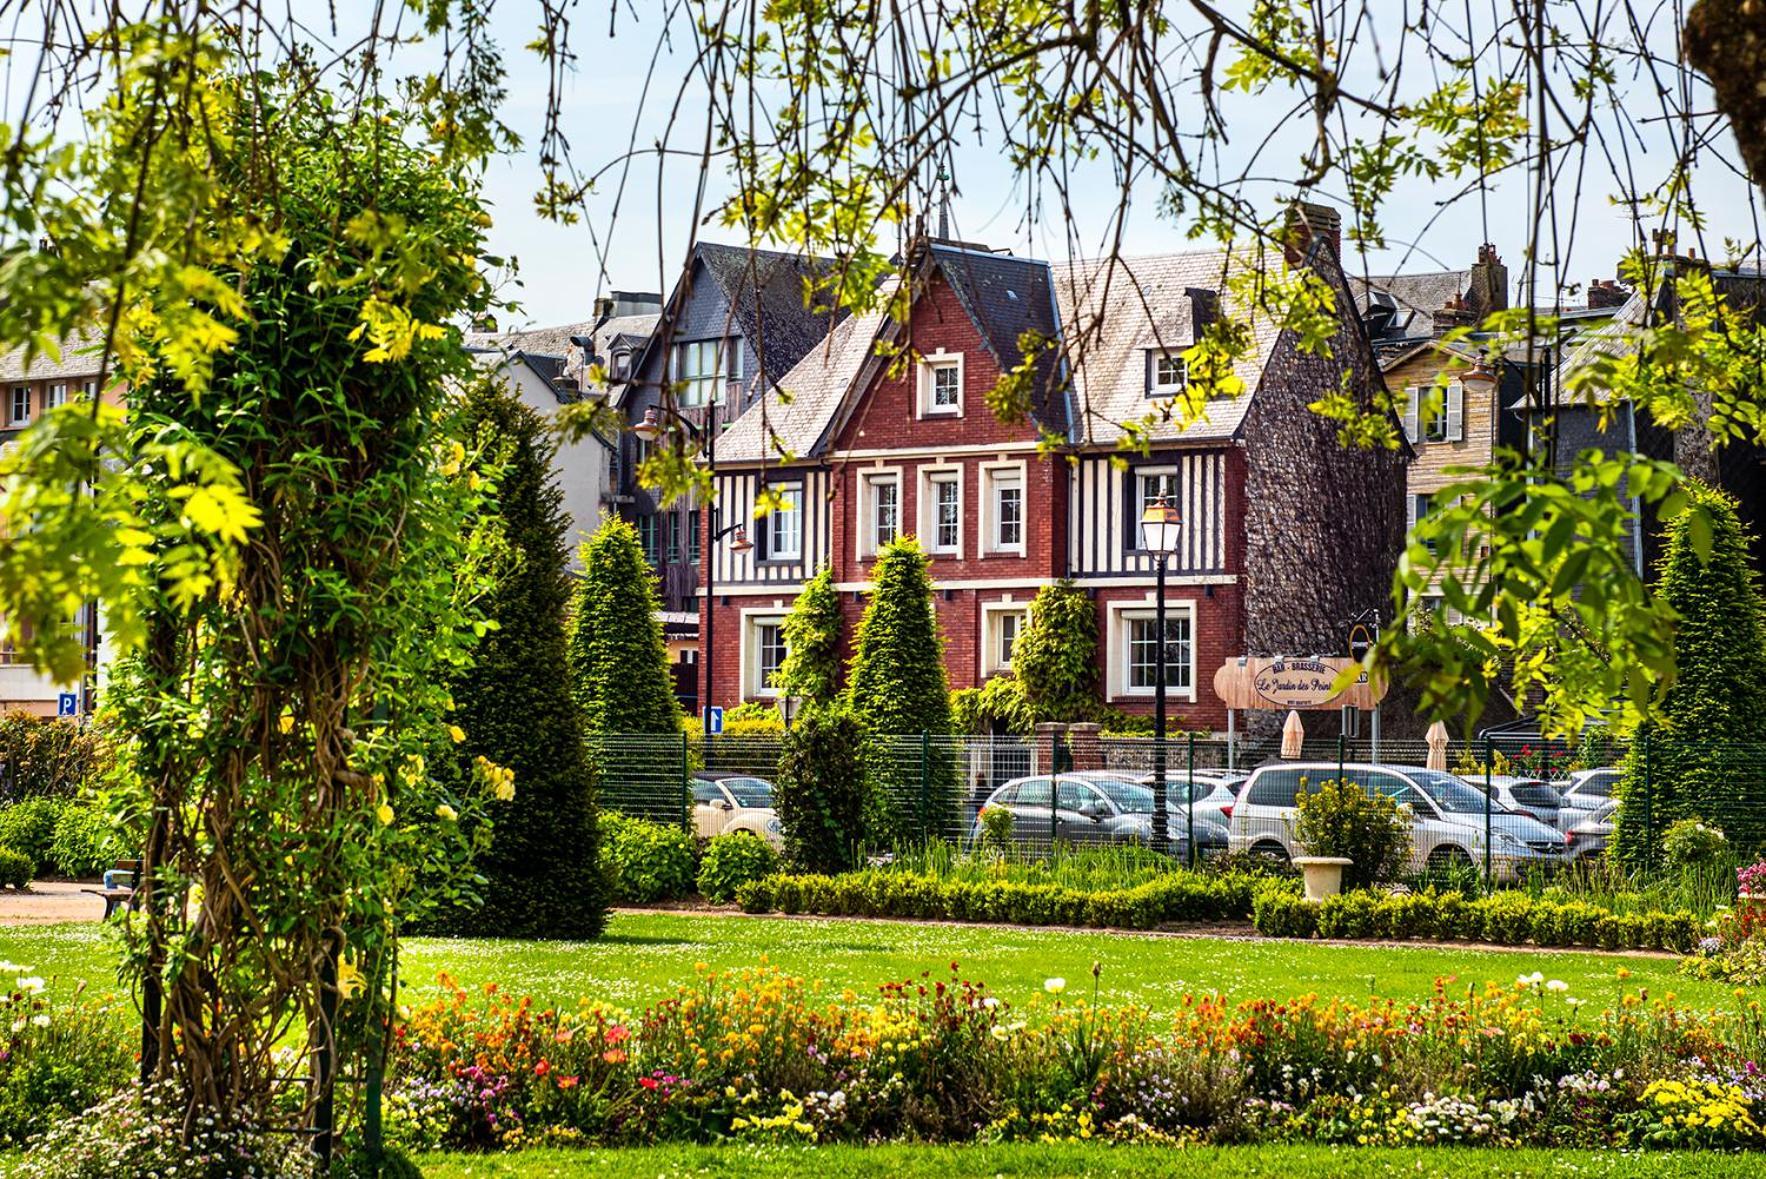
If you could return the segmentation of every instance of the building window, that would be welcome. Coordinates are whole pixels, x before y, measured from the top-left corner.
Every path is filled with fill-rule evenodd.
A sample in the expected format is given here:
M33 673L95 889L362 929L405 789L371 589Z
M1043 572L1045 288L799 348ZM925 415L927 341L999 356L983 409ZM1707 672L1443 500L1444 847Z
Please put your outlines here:
M994 638L996 667L1002 670L1011 668L1015 644L1026 619L1025 613L1020 611L1001 612L997 615L996 633Z
M1022 551L1024 544L1024 479L1021 467L1007 470L994 470L988 472L990 518L988 535L991 548L996 551Z
M1181 393L1187 385L1187 363L1179 351L1149 349L1148 380L1148 395L1154 397L1170 397Z
M939 553L956 553L960 551L962 511L960 474L956 471L939 471L928 475L926 481L927 493L926 497L928 517L926 527L930 550Z
M1406 388L1404 429L1407 440L1413 443L1438 443L1464 441L1464 385L1454 381L1441 388L1434 386L1410 386Z
M10 422L15 425L28 423L30 419L31 405L30 388L26 386L15 386L12 393Z
M1128 507L1131 514L1125 523L1127 547L1132 551L1138 551L1142 543L1140 521L1148 504L1163 494L1168 503L1183 509L1179 493L1179 482L1176 467L1145 468L1132 472L1133 490Z
M961 354L938 353L923 360L920 369L920 390L921 412L923 416L942 415L960 415L962 411L962 391L963 371Z
M9 625L0 619L0 665L9 665L22 664L27 661L18 652L18 643L28 643L33 636L33 631L29 623L21 623L16 640Z
M864 476L861 487L864 493L861 507L864 517L861 533L865 554L874 553L895 540L900 530L900 480L897 474Z
M676 345L673 377L679 406L686 408L696 408L722 403L726 383L740 379L738 339L728 338L683 342Z
M1416 526L1429 515L1432 507L1432 494L1414 494L1409 497L1410 510L1408 524L1409 530L1414 533ZM1435 544L1432 540L1425 542L1426 550L1432 554L1437 550Z
M784 631L785 616L781 614L768 614L749 618L744 636L745 684L747 698L776 697L779 693L776 680L787 653Z
M702 516L700 510L694 509L688 512L687 557L689 564L697 565L701 560L702 528Z
M47 386L45 405L45 412L66 404L68 395L68 386L64 383L57 383Z
M658 536L658 517L654 515L643 515L636 519L635 524L646 560L653 566L659 565Z
M1158 633L1156 613L1148 611L1127 616L1126 685L1129 693L1152 694L1157 684ZM1166 615L1166 688L1187 692L1191 685L1191 620L1188 614L1168 609Z
M766 545L765 555L768 559L791 560L800 559L802 554L802 488L800 484L790 484L772 488L778 504L767 518Z

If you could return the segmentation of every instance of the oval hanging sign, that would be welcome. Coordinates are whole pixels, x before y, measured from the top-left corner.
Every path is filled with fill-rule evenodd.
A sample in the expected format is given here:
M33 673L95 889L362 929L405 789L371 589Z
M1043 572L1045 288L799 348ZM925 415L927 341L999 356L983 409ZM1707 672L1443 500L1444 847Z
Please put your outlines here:
M1215 692L1230 709L1316 709L1352 706L1368 710L1385 695L1383 688L1370 682L1365 670L1358 670L1356 678L1342 691L1333 690L1340 674L1356 666L1356 661L1340 657L1293 657L1231 659L1214 674Z

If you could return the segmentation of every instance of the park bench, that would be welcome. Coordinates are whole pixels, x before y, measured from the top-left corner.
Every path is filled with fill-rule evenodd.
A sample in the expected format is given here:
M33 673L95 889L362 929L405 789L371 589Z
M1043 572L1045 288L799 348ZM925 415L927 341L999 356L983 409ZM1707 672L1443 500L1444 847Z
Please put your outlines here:
M98 896L105 901L104 920L110 919L119 906L126 904L132 910L136 905L134 884L141 868L141 861L137 859L118 859L112 869L105 872L102 886L97 888L86 887L81 891Z

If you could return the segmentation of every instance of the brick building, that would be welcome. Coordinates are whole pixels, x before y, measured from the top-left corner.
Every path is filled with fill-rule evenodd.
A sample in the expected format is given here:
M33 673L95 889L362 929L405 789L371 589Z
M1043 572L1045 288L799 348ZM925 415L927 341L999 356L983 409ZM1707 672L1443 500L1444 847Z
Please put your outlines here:
M1359 317L1347 315L1326 355L1312 353L1234 294L1233 277L1264 260L1224 250L1061 266L936 240L911 253L901 281L910 284L902 323L881 314L852 317L778 383L790 400L762 396L720 438L715 482L726 519L752 515L763 485L782 497L783 507L755 521L752 552L716 548L716 704L771 697L768 677L784 654L779 625L806 576L830 564L851 624L862 614L873 553L894 534L915 533L929 552L950 685L968 688L1009 667L1012 645L1038 588L1071 577L1097 601L1102 692L1108 702L1131 713L1151 708L1156 643L1153 558L1138 549L1141 506L1163 492L1184 515L1184 542L1167 579L1172 715L1188 727L1223 730L1226 713L1210 688L1214 668L1236 655L1341 651L1349 616L1384 603L1402 540L1405 454L1342 449L1334 426L1307 408L1325 392L1346 386L1365 402L1381 379ZM1213 401L1190 423L1163 412L1187 380L1181 355L1219 315L1243 317L1253 343L1237 367L1246 392ZM1335 215L1308 206L1306 224L1286 262L1319 273L1348 308L1353 300L1339 266ZM1026 419L1003 424L985 401L1000 375L1023 366L1025 341L1059 340L1059 348L1035 352Z

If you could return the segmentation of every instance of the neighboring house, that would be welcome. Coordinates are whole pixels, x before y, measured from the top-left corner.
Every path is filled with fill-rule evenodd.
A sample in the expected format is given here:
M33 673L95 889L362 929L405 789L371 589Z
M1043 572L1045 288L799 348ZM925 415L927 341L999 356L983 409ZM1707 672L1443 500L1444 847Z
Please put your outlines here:
M1347 450L1309 404L1345 380L1365 405L1380 386L1378 366L1358 318L1348 316L1325 357L1302 353L1294 336L1237 304L1226 279L1257 262L1222 250L1065 267L935 240L908 256L909 318L854 317L779 382L791 401L767 397L737 420L720 444L715 484L727 519L751 514L763 483L783 497L784 507L756 522L753 552L717 551L715 704L772 697L769 679L784 654L780 624L804 578L829 563L853 624L862 613L874 552L896 534L915 533L929 552L951 687L970 687L1011 666L1011 649L1038 588L1071 576L1097 600L1102 693L1128 712L1151 708L1156 643L1153 559L1139 550L1138 515L1149 496L1168 494L1185 518L1185 546L1172 563L1167 593L1170 701L1177 724L1223 730L1226 712L1211 690L1213 670L1235 655L1342 651L1350 617L1385 602L1401 541L1404 452ZM1238 367L1247 392L1213 402L1195 423L1140 419L1183 389L1183 353L1215 315L1246 316L1255 342ZM1062 359L1043 353L1027 421L1002 425L984 398L1002 371L1020 365L1026 334L1062 339ZM1334 213L1307 206L1309 233L1288 260L1320 273L1348 306ZM1146 454L1124 446L1132 422L1145 432ZM1064 458L1038 454L1039 438L1061 438Z
M505 385L521 402L549 420L562 405L586 400L605 401L619 392L621 373L627 372L657 323L660 296L617 293L597 302L597 318L579 323L501 333L469 332L465 344L480 365L499 371ZM568 545L573 569L577 567L577 545L596 529L613 502L619 438L595 429L586 437L559 445L552 464L564 496L563 507L569 519Z
M102 356L100 333L90 331L63 341L59 356L37 355L27 367L23 348L0 357L0 450L8 450L21 432L55 407L96 396L103 384L105 400L116 402L121 392ZM61 694L72 692L78 714L87 715L95 705L100 676L109 659L102 618L94 601L72 612L64 625L80 633L86 646L88 672L78 684L56 684L23 661L11 640L0 633L0 711L14 710L49 716L58 715Z
M695 245L645 347L631 359L629 375L612 400L629 425L641 423L649 411L676 412L699 429L710 424L721 431L825 339L840 317L807 298L810 283L827 272L824 260L700 241ZM675 662L678 692L690 707L694 703L701 580L700 549L708 524L696 503L685 498L666 507L639 480L639 468L651 445L628 429L620 440L615 491L620 514L633 523L659 576L665 633Z

